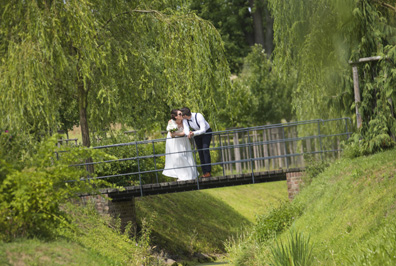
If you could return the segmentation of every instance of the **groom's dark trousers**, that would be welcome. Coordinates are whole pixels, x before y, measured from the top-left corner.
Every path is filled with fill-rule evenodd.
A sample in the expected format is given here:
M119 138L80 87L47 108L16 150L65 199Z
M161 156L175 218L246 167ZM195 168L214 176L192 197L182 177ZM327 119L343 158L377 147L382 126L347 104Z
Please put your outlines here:
M210 164L211 160L209 148L212 137L212 133L211 135L212 129L210 128L205 132L207 133L197 136L195 136L194 139L197 146L198 151L201 164ZM211 172L211 165L202 165L201 169L202 167L203 174L210 172Z

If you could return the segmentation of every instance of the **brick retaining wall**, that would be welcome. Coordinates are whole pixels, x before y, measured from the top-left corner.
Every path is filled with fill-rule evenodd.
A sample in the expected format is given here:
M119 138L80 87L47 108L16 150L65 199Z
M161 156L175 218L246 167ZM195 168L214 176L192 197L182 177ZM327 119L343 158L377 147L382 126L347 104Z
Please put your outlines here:
M289 200L293 200L295 196L299 193L300 189L300 185L303 183L302 178L303 172L292 172L286 174L287 181L288 193Z
M120 218L121 222L121 228L124 229L128 222L132 222L132 232L135 236L137 227L136 224L135 198L133 196L130 200L116 201L108 200L106 194L102 195L104 196L98 195L94 195L84 196L80 197L83 204L85 204L88 202L92 202L99 213L105 215L109 215L114 218Z

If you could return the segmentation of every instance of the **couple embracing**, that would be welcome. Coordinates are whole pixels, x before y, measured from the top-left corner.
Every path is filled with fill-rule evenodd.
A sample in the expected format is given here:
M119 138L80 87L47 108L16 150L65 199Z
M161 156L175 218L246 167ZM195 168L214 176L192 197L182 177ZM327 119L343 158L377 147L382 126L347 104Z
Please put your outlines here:
M203 173L202 177L211 177L211 161L209 148L212 136L213 135L209 134L212 130L202 114L200 113L191 113L190 109L186 107L179 109L175 109L171 111L171 120L169 120L167 128L168 134L167 133L165 164L163 175L171 177L178 178L178 181L194 179L199 175L195 163L189 139L193 138L196 144L198 151Z

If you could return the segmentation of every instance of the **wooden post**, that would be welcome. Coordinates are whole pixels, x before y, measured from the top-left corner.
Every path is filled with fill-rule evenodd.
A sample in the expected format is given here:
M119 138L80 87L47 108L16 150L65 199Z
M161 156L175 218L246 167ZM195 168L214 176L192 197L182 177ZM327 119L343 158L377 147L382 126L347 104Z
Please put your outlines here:
M306 139L306 149L308 155L312 150L311 147L311 139ZM308 158L310 158L309 156Z
M226 156L226 152L223 148L221 144L221 146L222 162L226 162L227 160ZM226 171L227 169L227 165L229 164L223 164L223 169L225 168ZM221 137L223 136L219 135L220 144L221 143L222 143L221 141Z
M233 137L234 141L234 147L235 161L241 160L240 149L239 147L235 147L235 145L239 145L238 133L236 132ZM236 163L236 172L242 174L242 167L240 162Z
M352 65L353 77L354 87L355 105L357 124L357 128L360 128L362 125L362 119L358 109L359 106L361 101L360 94L359 83L358 74L358 70L357 65L361 63L365 63L370 62L381 60L383 58L380 56L373 56L375 57L371 57L361 58L356 62L349 61L349 64Z
M296 165L295 161L295 157L293 155L294 153L294 147L295 141L291 141L293 142L289 143L289 154L293 156L291 156L290 157L290 162L293 167ZM290 127L287 134L289 139L292 139L293 137L293 127Z
M268 144L264 144L263 147L264 153L264 157L268 157L269 156L268 151ZM264 129L263 132L263 142L265 143L267 140L267 130ZM264 161L265 167L268 172L270 168L269 165L269 160L267 159L265 160Z
M280 142L282 134L281 133L282 128L277 128L276 133L277 144L278 154L279 156L283 155L281 142ZM283 166L283 158L280 157L278 158L279 162L279 168L283 168L284 164Z
M276 145L277 144L273 143L269 145L270 151L270 156L276 156ZM269 140L272 142L274 139L275 141L274 132L272 132L276 129L269 129ZM276 159L271 159L272 165L272 169L277 169Z
M300 157L300 162L302 167L306 166L305 165L304 154L304 143L302 139L301 142L301 153L302 155ZM297 135L298 137L298 132Z
M360 128L362 124L362 120L361 116L359 112L359 108L361 100L360 95L359 82L357 65L355 65L352 67L353 73L354 91L355 101L355 108L356 114L357 126L358 130Z
M229 148L227 149L228 157L228 161L232 161L232 157L231 148ZM228 164L227 163L228 167L229 170L231 175L233 172L233 168L232 164ZM227 145L230 146L230 138L228 133L227 136Z
M252 136L253 142L253 147L254 159L255 159L260 157L259 152L258 146L254 144L258 142L258 137L256 129L254 132L253 130L253 138ZM260 161L255 160L254 162L256 171L258 170L256 169L260 169Z
M251 159L250 157L249 146L245 146L245 154L244 159ZM246 167L249 171L250 173L251 169L251 163L248 161L246 161L244 169L246 169ZM248 144L249 141L248 136L247 137L245 132L244 134L244 139L245 144Z

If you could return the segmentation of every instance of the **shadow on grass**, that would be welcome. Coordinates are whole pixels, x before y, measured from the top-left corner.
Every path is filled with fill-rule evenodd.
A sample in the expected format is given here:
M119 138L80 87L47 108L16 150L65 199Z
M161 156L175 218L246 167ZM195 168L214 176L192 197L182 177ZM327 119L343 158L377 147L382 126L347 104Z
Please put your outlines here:
M144 197L136 199L136 210L138 225L141 226L143 218L150 221L152 228L151 245L156 245L158 249L164 250L170 254L187 256L196 253L220 253L224 252L224 241L240 232L243 226L249 225L252 223L237 212L225 202L205 193L198 191L186 192Z

